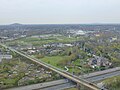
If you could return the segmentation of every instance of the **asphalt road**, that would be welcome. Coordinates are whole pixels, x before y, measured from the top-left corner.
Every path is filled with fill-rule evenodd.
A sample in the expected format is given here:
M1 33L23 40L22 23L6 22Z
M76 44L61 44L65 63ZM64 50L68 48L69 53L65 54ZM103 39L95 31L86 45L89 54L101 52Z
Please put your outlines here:
M75 86L73 83L68 82L68 80L66 79L60 79L62 80L57 80L49 82L41 83L35 84L24 86L14 88L6 89L7 90L33 90L37 89L38 90L38 89L43 90L58 90L56 89L62 90L60 89L65 88L63 89Z
M93 77L100 75L106 74L118 71L120 71L120 67L116 67L114 68L101 71L99 71L87 74L80 76L81 77L85 79Z
M41 90L61 90L69 88L75 87L76 85L70 83L67 83L59 85L55 86L49 87L42 89L38 89Z
M103 80L114 76L119 76L120 75L120 71L114 71L116 72L107 73L105 74L92 77L85 79L91 82L95 82Z

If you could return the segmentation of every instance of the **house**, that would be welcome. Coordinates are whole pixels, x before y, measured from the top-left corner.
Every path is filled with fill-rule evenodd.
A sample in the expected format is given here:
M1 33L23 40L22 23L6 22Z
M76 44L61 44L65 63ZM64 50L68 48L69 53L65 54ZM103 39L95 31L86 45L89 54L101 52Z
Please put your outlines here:
M68 47L72 47L74 45L70 44L63 44Z
M12 55L0 55L0 61L1 63L3 58L4 59L8 60L12 59Z
M28 54L32 54L36 53L36 50L28 50L27 52Z
M90 58L88 64L90 66L93 68L97 66L98 67L105 66L103 67L111 66L111 63L107 60L109 59L103 58L105 57L94 56L94 58Z
M42 46L45 48L50 47L52 45L46 44Z
M118 40L117 39L117 37L110 37L109 40L111 42Z
M64 44L62 43L60 43L56 46L59 47L64 47Z
M1 58L8 59L12 59L12 55L0 55Z
M61 50L54 50L50 51L50 54L56 55L57 54L63 51Z

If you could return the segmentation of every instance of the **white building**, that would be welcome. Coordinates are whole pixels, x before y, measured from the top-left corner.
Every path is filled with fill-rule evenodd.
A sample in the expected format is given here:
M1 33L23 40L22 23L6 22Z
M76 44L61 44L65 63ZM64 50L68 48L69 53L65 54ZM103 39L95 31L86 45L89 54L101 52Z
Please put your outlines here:
M76 32L76 35L85 35L87 33L82 30L78 30L80 31Z

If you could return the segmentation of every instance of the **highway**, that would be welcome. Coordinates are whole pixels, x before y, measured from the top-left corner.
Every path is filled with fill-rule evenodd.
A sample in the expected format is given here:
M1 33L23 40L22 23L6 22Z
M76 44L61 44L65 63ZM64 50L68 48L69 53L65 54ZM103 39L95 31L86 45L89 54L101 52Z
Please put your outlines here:
M14 88L6 89L7 90L58 90L59 89L60 90L68 88L75 87L76 85L70 82L69 83L67 79L60 79L62 80L58 80L47 82L35 84L24 86Z
M49 87L41 89L35 89L38 90L62 90L70 88L76 87L76 85L72 85L71 83L66 83L64 84L58 85L53 87Z
M100 75L106 74L118 71L120 71L120 67L116 67L114 68L101 71L99 71L87 74L80 76L82 79L82 77L85 78L89 78L94 77Z
M117 72L113 72L101 75L89 78L85 79L91 82L97 82L111 77L120 75L120 71L115 71Z
M28 55L22 54L24 53L19 52L16 50L6 46L7 45L0 44L2 46L9 49L10 50L17 53L18 54L29 59L30 60L38 64L42 65L42 66L47 68L57 73L66 78L71 80L72 81L77 83L77 84L85 86L93 90L101 90L99 89L101 88L97 87L98 86L85 80L76 76L69 73L65 71L55 67L46 63L39 60Z
M114 68L105 70L92 73L86 74L82 76L79 77L86 79L88 81L92 82L92 83L104 80L105 79L115 76L119 76L120 74L120 67L118 67Z

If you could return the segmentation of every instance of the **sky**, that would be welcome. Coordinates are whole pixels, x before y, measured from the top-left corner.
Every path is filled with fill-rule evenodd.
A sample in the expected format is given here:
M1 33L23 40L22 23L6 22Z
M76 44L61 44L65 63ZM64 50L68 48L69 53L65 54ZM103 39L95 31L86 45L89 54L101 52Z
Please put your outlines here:
M14 23L29 24L78 24L102 23L120 23L120 0L0 0L0 24L10 24Z

